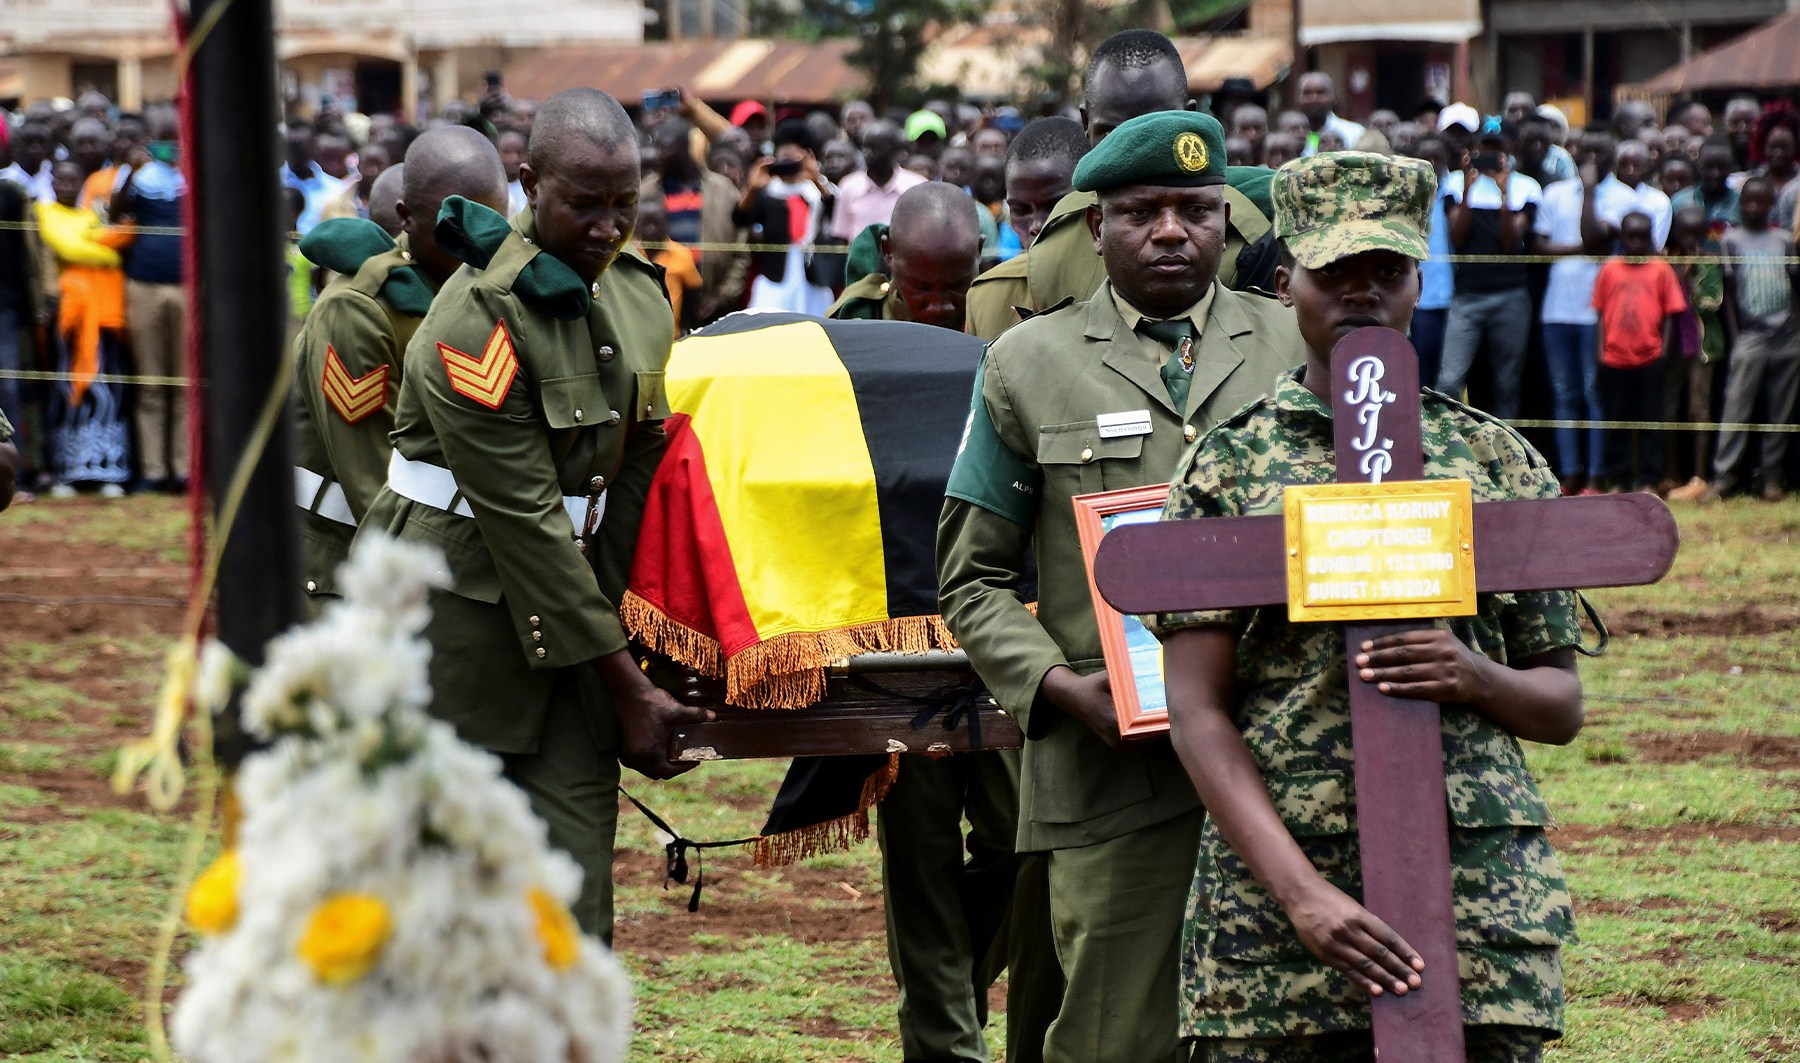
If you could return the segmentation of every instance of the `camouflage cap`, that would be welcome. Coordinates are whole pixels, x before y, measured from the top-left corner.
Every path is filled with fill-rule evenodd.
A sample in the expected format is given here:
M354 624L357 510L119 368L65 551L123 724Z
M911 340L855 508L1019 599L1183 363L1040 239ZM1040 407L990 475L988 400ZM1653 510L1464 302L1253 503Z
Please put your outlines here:
M1126 185L1141 184L1188 187L1226 183L1226 157L1223 128L1213 116L1186 109L1143 114L1121 123L1081 159L1072 176L1072 187L1079 192L1103 192Z
M1275 232L1301 267L1313 270L1364 251L1386 249L1420 260L1427 258L1431 207L1437 184L1435 169L1425 161L1363 152L1328 152L1292 161L1275 172L1271 189Z

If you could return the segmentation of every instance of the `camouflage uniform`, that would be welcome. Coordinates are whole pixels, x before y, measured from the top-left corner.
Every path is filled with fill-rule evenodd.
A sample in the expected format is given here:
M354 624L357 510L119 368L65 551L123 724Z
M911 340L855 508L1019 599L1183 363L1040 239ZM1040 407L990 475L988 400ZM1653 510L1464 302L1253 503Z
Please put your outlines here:
M1559 945L1573 937L1571 901L1543 829L1551 820L1514 737L1466 705L1444 704L1442 714L1464 1022L1471 1025L1529 1027L1557 1037L1562 1025L1563 997ZM1160 614L1152 627L1160 633L1221 623L1238 633L1235 720L1289 831L1326 879L1353 896L1360 896L1360 857L1356 835L1344 625L1333 623L1290 624L1282 607ZM1188 1038L1273 1038L1366 1029L1371 1023L1367 997L1343 974L1309 955L1282 908L1208 820L1188 904L1182 957L1183 1031ZM1331 408L1300 384L1296 375L1207 434L1182 462L1162 518L1280 513L1285 485L1335 482ZM1421 410L1426 479L1470 479L1476 500L1553 497L1559 489L1543 458L1505 424L1427 389ZM1482 594L1476 616L1440 621L1477 652L1501 664L1579 643L1573 593Z

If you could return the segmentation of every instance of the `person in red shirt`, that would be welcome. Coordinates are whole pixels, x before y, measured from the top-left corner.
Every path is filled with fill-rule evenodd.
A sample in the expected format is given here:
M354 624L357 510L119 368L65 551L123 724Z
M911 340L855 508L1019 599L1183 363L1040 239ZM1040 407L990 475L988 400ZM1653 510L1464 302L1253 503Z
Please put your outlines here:
M1673 268L1653 251L1651 219L1642 212L1631 212L1619 222L1619 253L1602 265L1591 300L1600 317L1601 350L1598 380L1602 407L1608 420L1655 422L1661 419L1665 359L1679 358L1678 317L1688 306ZM1608 430L1604 439L1608 488L1615 493L1632 487L1652 491L1663 466L1663 433L1653 429Z

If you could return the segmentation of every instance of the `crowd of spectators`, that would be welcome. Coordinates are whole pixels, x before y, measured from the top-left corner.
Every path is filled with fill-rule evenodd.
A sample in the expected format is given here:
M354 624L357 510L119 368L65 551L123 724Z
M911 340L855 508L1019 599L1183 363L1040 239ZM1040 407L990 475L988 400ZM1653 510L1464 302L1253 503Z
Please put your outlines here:
M1572 129L1559 110L1512 91L1497 115L1428 98L1406 116L1386 109L1346 116L1329 75L1301 75L1290 110L1236 78L1208 101L1226 129L1230 164L1273 167L1319 151L1356 149L1417 156L1437 166L1441 184L1413 336L1425 381L1506 418L1539 416L1568 421L1794 423L1800 368L1793 290L1800 117L1787 102L1734 98L1716 114L1700 101L1674 105L1664 125L1646 103L1623 101L1606 123ZM188 473L184 404L162 380L184 373L179 132L173 107L126 114L91 92L60 108L41 102L0 126L0 405L18 425L24 488L54 492L182 489ZM664 266L680 325L691 330L743 306L823 313L847 282L879 269L879 235L904 190L935 179L961 188L979 204L986 267L1029 247L1067 181L1050 188L1016 146L1028 119L1018 110L938 101L883 115L861 100L828 110L741 102L719 111L675 88L631 101L642 131L641 249ZM469 124L493 138L506 169L512 208L526 205L518 174L537 107L496 88L474 105L455 102L422 123L325 107L284 123L281 177L296 235L333 216L367 217L398 233L392 189L409 145L423 126ZM1788 435L1768 432L1753 455L1749 433L1562 427L1547 437L1567 492L1650 488L1675 498L1708 501L1755 482L1765 500L1783 497ZM293 311L302 316L323 279L297 253L289 259ZM59 376L47 382L17 372L36 368Z

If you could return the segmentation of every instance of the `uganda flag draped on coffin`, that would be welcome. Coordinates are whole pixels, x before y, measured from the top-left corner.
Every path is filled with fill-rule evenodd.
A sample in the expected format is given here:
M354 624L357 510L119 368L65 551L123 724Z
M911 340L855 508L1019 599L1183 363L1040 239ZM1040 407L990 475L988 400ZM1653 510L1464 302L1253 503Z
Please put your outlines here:
M822 699L829 663L860 652L948 649L955 645L938 615L934 543L946 483L965 424L983 342L976 338L912 323L825 320L789 314L739 313L675 344L666 372L668 449L652 483L622 615L633 637L653 650L725 681L727 703L750 708L804 707Z

